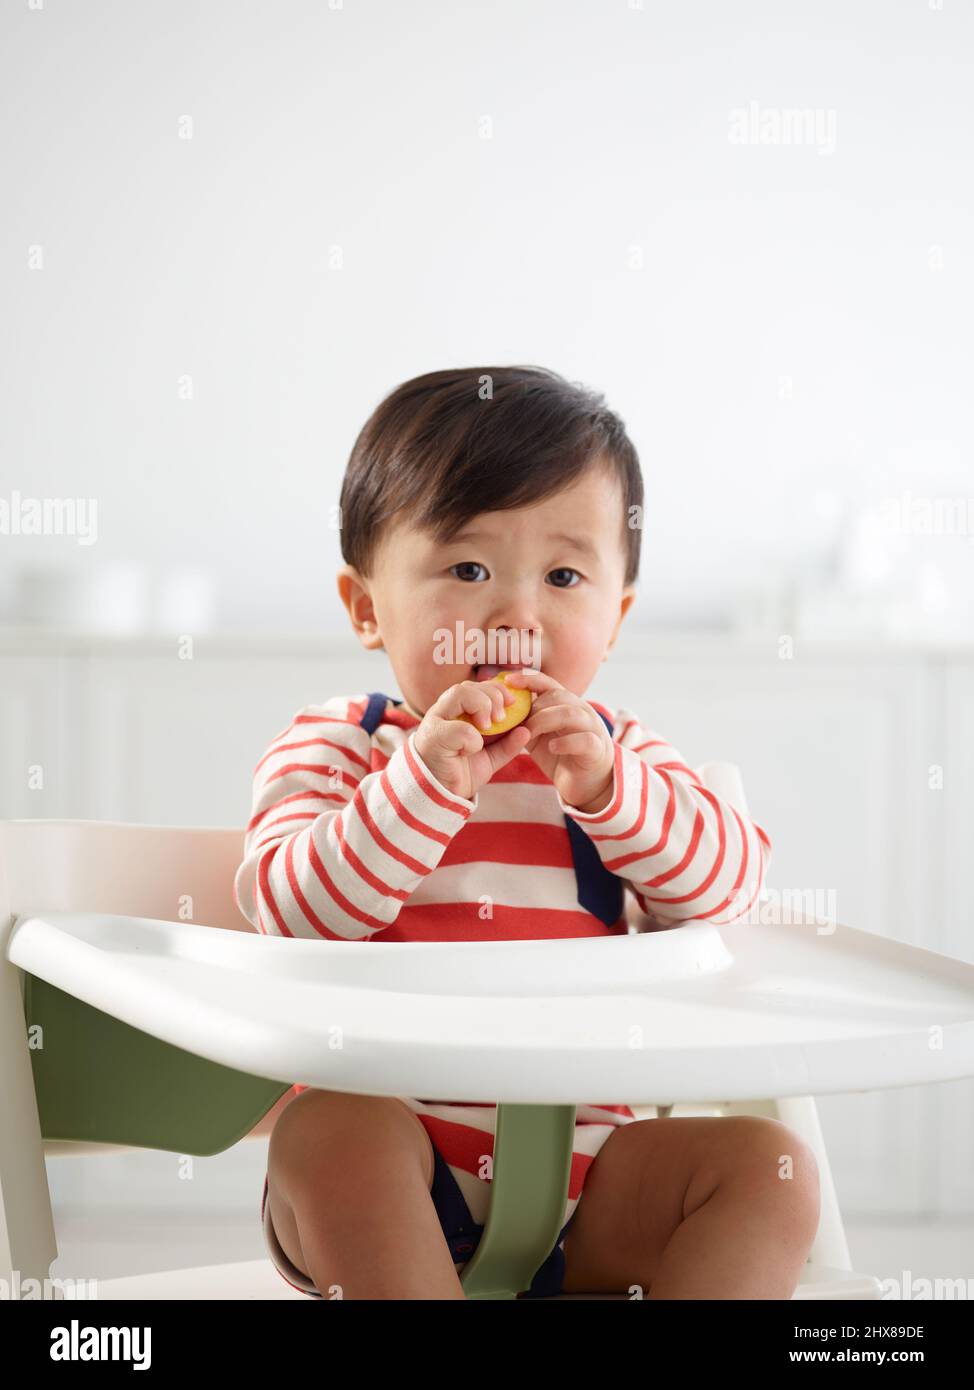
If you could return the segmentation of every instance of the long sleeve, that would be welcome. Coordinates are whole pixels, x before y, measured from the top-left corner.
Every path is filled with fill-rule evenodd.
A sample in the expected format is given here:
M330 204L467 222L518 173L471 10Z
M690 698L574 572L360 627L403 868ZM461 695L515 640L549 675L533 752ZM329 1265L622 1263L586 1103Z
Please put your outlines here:
M245 835L243 860L234 878L235 901L246 918L263 934L325 939L365 939L391 925L414 889L438 864L449 844L478 804L455 795L440 784L414 750L412 736L397 748L384 767L372 771L371 736L347 715L354 702L342 697L300 709L287 729L275 737L254 770L252 812Z
M708 790L678 752L658 734L643 727L629 710L618 710L614 725L614 774L610 800L602 811L586 814L558 799L562 810L586 831L606 868L626 880L645 914L669 926L694 917L725 925L747 915L763 886L772 845L765 831L727 801Z

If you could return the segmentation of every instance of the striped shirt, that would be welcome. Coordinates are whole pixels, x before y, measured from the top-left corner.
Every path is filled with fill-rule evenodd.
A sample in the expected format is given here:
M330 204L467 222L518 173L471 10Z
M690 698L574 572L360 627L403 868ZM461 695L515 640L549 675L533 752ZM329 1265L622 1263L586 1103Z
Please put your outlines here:
M254 769L252 812L233 889L239 909L259 932L324 940L447 941L604 936L629 932L621 890L631 892L640 911L635 930L665 929L691 918L724 924L747 914L763 886L771 846L765 830L706 788L677 751L627 710L592 704L611 728L614 745L613 787L606 808L587 815L567 805L527 752L517 756L469 801L444 787L416 753L412 736L420 720L393 701L379 700L374 730L362 725L370 699L355 695L304 707L274 739ZM486 1221L496 1106L488 1101L459 1104L403 1097L446 1161L478 1225ZM627 1105L579 1104L565 1221L577 1206L588 1168L613 1129L637 1118ZM579 846L572 837L580 838L598 874L621 891L600 898L610 909L582 905Z

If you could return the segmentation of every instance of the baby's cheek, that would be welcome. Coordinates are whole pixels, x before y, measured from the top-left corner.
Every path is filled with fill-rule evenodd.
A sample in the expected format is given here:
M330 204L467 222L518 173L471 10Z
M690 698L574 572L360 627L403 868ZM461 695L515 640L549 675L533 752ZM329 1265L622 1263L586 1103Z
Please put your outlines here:
M565 660L584 666L601 655L606 641L604 634L604 614L588 613L579 613L576 618L559 627L557 634L552 634L552 646L556 640L560 655Z
M607 639L600 624L579 622L563 634L562 639L559 643L559 664L564 664L566 670L570 670L575 679L589 677L599 663L604 650Z

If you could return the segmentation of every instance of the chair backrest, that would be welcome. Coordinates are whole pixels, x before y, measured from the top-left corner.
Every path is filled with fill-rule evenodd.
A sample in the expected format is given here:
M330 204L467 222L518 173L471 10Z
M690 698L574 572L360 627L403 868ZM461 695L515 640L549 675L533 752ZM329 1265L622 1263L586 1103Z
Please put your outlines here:
M48 911L88 911L155 918L170 921L184 920L239 931L254 931L233 900L233 879L243 856L244 833L241 829L153 826L98 821L41 819L0 821L0 914L17 916Z

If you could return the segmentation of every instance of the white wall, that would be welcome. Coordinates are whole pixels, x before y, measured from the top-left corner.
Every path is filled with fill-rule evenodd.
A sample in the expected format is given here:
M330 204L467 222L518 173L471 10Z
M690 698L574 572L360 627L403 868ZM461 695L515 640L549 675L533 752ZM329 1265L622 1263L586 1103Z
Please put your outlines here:
M329 628L344 621L333 596L338 537L327 525L353 438L378 400L406 377L445 365L534 361L600 387L627 421L645 465L649 504L641 619L720 626L754 606L779 622L775 597L796 582L886 586L926 597L899 625L933 624L974 637L974 582L968 538L915 536L903 552L856 516L894 496L966 498L971 489L972 234L970 50L974 11L951 0L825 0L785 6L766 0L667 6L618 0L504 0L488 5L306 0L241 5L232 0L7 1L0 16L0 158L7 205L0 231L0 288L6 308L0 363L8 404L0 417L1 495L97 499L100 538L88 547L67 536L4 537L0 552L0 612L16 621L63 617L99 572L108 586L89 599L89 622L135 628L170 618L177 626ZM818 116L808 144L736 144L732 113L753 103L771 116L805 108ZM24 571L70 570L70 589L54 593ZM210 588L177 587L182 571L201 571ZM848 622L844 600L823 622Z

